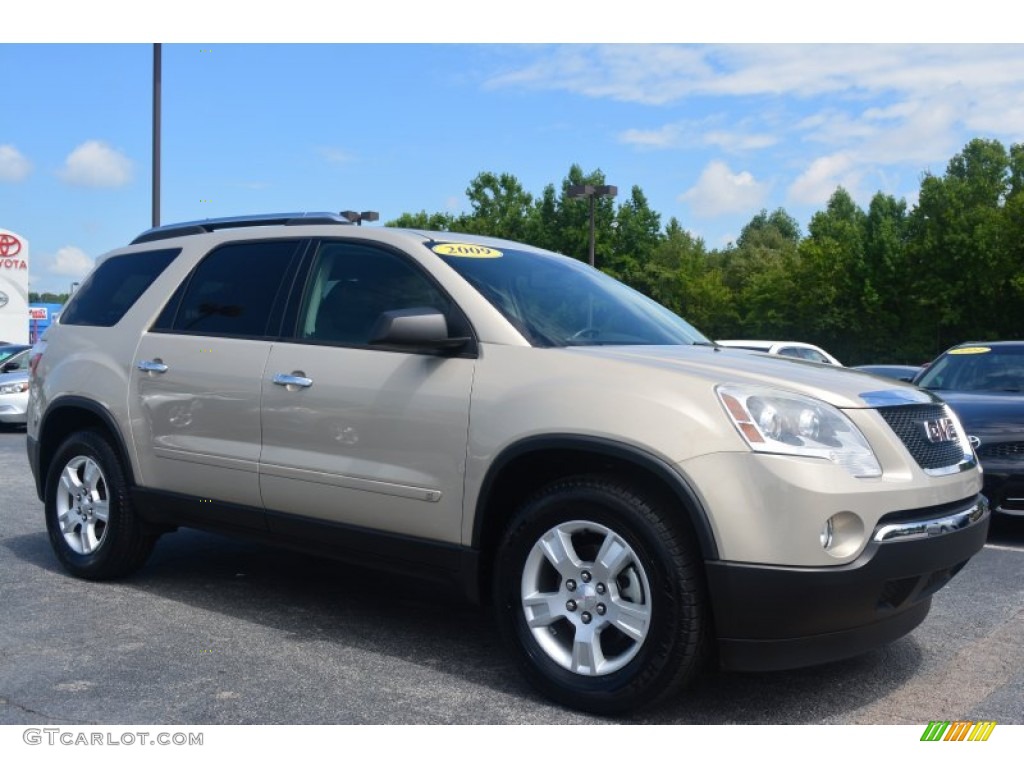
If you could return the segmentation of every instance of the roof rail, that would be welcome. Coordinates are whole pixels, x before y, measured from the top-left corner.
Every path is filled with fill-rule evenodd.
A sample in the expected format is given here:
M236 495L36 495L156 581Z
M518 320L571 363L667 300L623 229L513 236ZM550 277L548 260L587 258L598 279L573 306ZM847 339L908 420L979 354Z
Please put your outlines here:
M165 225L146 230L134 239L131 244L137 244L194 234L206 233L221 229L249 227L253 226L331 224L351 226L351 222L341 214L329 212L296 212L290 213L264 214L206 219Z

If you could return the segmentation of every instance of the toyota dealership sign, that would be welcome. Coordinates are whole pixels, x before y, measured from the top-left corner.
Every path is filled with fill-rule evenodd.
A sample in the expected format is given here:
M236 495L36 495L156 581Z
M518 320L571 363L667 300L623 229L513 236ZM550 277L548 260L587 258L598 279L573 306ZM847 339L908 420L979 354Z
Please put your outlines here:
M28 343L29 332L27 319L28 307L29 246L26 239L8 230L0 229L0 340L12 343Z

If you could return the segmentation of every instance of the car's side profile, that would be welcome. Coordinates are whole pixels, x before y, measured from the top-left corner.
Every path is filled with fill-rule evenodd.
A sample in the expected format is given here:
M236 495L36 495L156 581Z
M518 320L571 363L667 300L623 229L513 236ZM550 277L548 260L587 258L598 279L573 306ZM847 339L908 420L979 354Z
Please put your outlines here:
M742 339L744 340L720 340L716 342L720 345L726 347L742 349L780 356L838 366L842 365L837 359L818 346L804 342L792 341L771 341Z
M976 459L951 410L925 391L825 366L797 366L770 356L728 354L670 311L580 262L519 243L452 233L349 226L322 213L208 221L158 228L103 257L33 353L27 446L53 549L68 572L91 580L116 578L140 568L159 536L181 525L217 530L458 585L469 598L493 604L500 628L527 679L558 702L609 714L652 704L678 691L711 661L729 669L782 669L847 657L895 640L925 619L933 596L983 545L989 520Z

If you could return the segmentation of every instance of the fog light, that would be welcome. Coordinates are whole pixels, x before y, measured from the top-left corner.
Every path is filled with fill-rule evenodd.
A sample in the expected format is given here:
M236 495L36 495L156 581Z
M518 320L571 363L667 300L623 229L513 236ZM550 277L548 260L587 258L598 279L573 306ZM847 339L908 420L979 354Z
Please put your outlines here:
M833 519L829 518L826 522L820 534L820 540L822 547L826 550L831 548L833 542L834 532L834 526Z
M819 541L826 553L835 558L846 558L858 552L866 542L864 525L860 517L850 511L844 511L831 516L824 524L819 534Z

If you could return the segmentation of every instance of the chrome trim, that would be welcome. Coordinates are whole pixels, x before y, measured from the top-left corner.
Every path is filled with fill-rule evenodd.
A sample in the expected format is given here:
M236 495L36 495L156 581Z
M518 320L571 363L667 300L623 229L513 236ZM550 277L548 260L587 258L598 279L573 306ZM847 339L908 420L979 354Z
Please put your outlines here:
M305 388L311 387L314 381L310 378L293 374L276 373L272 378L272 382L277 385L284 386L293 386Z
M141 361L137 364L137 368L141 371L151 373L165 373L169 368L168 366L158 359L152 361L148 360Z
M983 520L989 514L988 503L982 498L966 509L943 517L897 523L882 526L876 530L872 538L875 542L882 542L898 540L902 541L929 538L962 530Z
M902 388L861 393L859 396L868 407L874 408L921 404L934 404L940 402L940 399L930 392L908 386Z
M965 454L960 463L943 467L931 469L921 469L924 473L932 477L941 477L955 474L973 469L978 466L977 458L972 454Z

